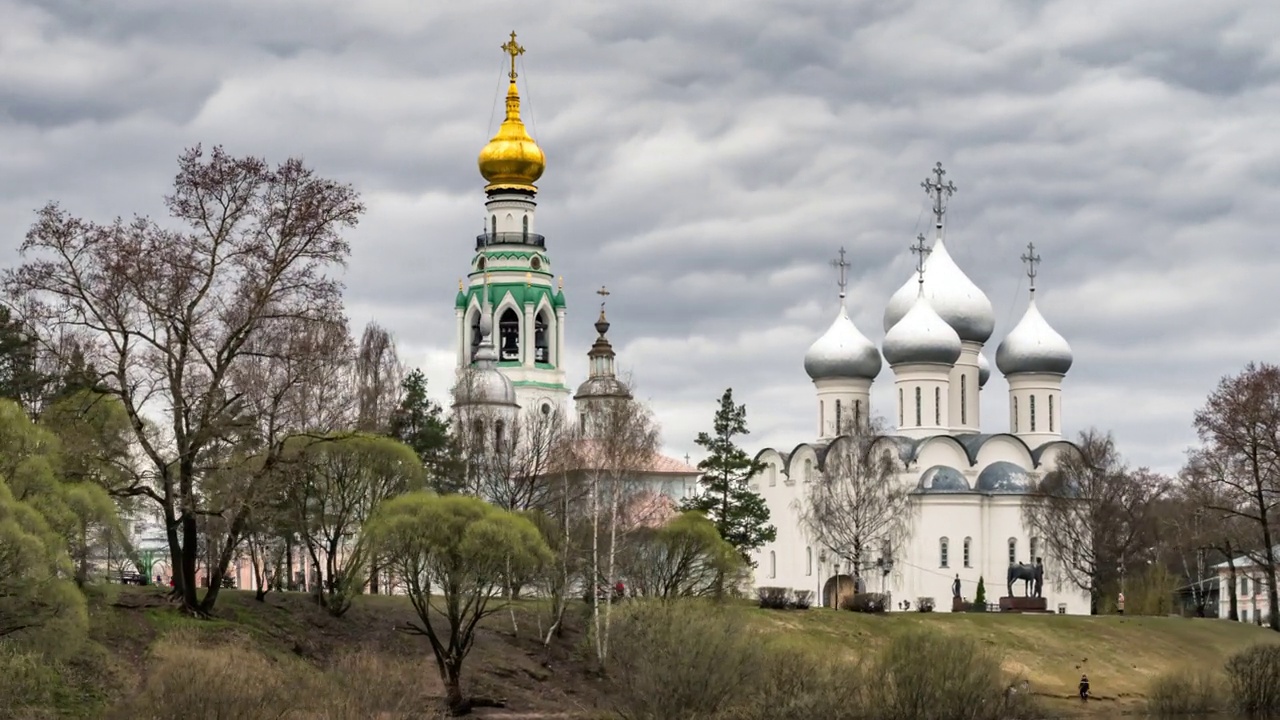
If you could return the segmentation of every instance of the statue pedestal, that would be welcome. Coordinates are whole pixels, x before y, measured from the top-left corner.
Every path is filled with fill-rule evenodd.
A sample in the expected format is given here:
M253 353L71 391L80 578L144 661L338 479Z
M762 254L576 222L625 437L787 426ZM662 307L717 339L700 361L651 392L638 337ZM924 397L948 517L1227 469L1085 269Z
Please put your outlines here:
M999 598L999 607L1002 612L1048 612L1047 603L1046 599L1042 597L1006 597Z
M969 603L967 603L961 598L953 597L951 612L963 612L967 611Z

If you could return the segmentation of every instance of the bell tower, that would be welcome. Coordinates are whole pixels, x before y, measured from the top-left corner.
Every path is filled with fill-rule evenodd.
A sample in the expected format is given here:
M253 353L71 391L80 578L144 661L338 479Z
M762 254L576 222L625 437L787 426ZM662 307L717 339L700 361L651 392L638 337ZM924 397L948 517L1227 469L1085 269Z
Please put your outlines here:
M504 120L496 133L479 154L478 169L487 182L483 232L475 239L475 250L466 281L460 281L455 306L457 329L457 364L460 372L475 363L481 340L480 322L486 300L492 310L498 370L512 381L521 410L548 413L564 407L570 394L563 371L565 304L562 278L556 283L544 236L536 232L536 183L545 169L545 154L529 134L521 118L516 66L518 57L525 53L514 32L500 48L511 58Z

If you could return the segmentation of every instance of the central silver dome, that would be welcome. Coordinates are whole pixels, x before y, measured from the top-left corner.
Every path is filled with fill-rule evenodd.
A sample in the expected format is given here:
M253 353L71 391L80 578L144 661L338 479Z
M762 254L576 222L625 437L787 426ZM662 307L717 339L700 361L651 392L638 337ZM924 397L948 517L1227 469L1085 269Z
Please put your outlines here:
M922 293L901 320L886 333L883 345L884 356L892 366L914 363L925 363L953 365L960 355L962 349L960 337L933 309L926 295Z
M953 328L962 340L984 344L994 331L994 313L989 299L956 264L945 247L943 240L938 238L924 264L925 293L937 314ZM884 313L884 327L887 331L896 325L907 313L915 301L918 277L914 274L891 298Z
M880 353L876 346L857 329L842 303L838 316L827 331L811 345L804 358L804 367L807 374L814 380L837 378L855 378L874 379L883 367Z

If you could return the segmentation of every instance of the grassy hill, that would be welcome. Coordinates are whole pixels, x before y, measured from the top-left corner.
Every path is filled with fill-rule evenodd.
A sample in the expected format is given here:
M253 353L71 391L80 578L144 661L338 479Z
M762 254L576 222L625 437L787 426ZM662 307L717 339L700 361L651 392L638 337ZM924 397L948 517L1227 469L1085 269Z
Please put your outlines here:
M173 703L216 703L227 687L289 702L303 702L340 685L350 697L326 702L326 718L369 716L369 703L421 709L443 694L426 639L396 629L415 617L404 597L362 597L344 618L331 618L302 595L273 593L260 603L249 592L225 591L212 621L196 621L180 616L156 588L123 588L96 603L91 614L91 646L60 667L47 696L47 713L27 712L19 717L104 717L114 707L119 716L138 716L140 701L157 717L200 717L161 707ZM762 633L778 633L822 651L856 657L875 650L896 634L917 628L970 637L1001 652L1008 673L1029 679L1032 690L1062 712L1074 714L1083 710L1073 696L1080 673L1088 673L1098 702L1088 704L1090 714L1111 714L1140 708L1149 678L1181 666L1219 667L1230 653L1257 642L1280 642L1280 635L1249 625L1204 619L911 613L875 616L825 610L769 611L751 609L750 620ZM575 607L564 635L548 653L537 640L538 604L529 601L489 619L467 664L471 692L506 701L506 708L476 711L478 717L599 718L607 705L609 682L592 674L585 637L585 607ZM157 669L165 663L191 664L190 677L171 673L160 678ZM201 647L214 647L213 654L194 655ZM333 710L347 702L350 712Z

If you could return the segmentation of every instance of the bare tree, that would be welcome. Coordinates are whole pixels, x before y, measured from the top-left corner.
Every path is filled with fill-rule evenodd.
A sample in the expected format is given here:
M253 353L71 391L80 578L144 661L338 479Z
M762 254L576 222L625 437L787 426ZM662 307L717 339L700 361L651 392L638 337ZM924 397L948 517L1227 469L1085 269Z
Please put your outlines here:
M1280 613L1274 609L1278 607L1276 525L1280 515L1280 366L1250 363L1239 375L1223 378L1195 417L1195 426L1204 447L1199 457L1207 470L1206 479L1217 490L1216 497L1206 507L1215 512L1238 518L1249 528L1251 537L1241 550L1262 571L1269 597L1270 628L1280 632Z
M1228 593L1228 619L1238 620L1237 570L1235 561L1243 552L1252 529L1247 521L1236 513L1213 509L1232 505L1216 479L1222 475L1218 456L1203 450L1191 452L1179 478L1178 497L1182 506L1168 519L1176 532L1167 545L1175 549L1184 565L1190 565L1203 576L1192 585L1197 604L1207 602L1211 580L1207 577L1213 570L1215 560L1225 562L1228 568L1228 582L1220 584L1219 591Z
M216 602L218 585L240 537L249 500L224 491L222 507L206 507L203 479L221 464L246 456L236 445L246 433L240 411L255 388L238 385L237 369L261 352L290 351L289 333L332 322L341 317L341 285L329 272L344 264L350 249L340 232L355 225L364 208L353 188L318 177L297 159L272 168L259 158L233 158L217 147L206 155L198 146L181 155L173 194L165 199L172 217L185 227L173 230L143 217L102 225L70 216L54 203L42 208L21 249L26 264L5 273L4 288L48 338L73 335L89 361L102 373L102 390L121 399L147 467L128 485L112 489L120 495L149 497L163 511L177 591L188 613L206 614ZM228 533L212 573L210 591L201 601L196 586L198 516L218 512L227 521ZM256 472L269 472L270 458L260 461ZM252 488L253 482L242 476L238 488Z
M1081 433L1077 442L1078 452L1067 452L1059 456L1056 468L1035 485L1023 508L1024 521L1033 534L1043 540L1046 553L1053 560L1048 569L1058 580L1070 583L1090 594L1092 607L1096 613L1102 593L1109 588L1121 588L1128 568L1142 566L1154 558L1153 530L1160 500L1172 485L1168 479L1143 469L1131 470L1124 464L1111 435L1089 430Z
M828 449L821 472L810 483L807 493L798 501L802 524L813 539L846 561L853 570L856 588L861 586L862 571L869 567L870 554L904 547L910 531L910 490L896 477L901 466L897 458L897 448L887 441L884 423L876 419L863 422L849 422Z
M355 359L355 370L358 400L357 429L368 432L387 433L391 423L391 417L399 402L405 370L399 359L394 340L389 331L372 321L364 329Z

